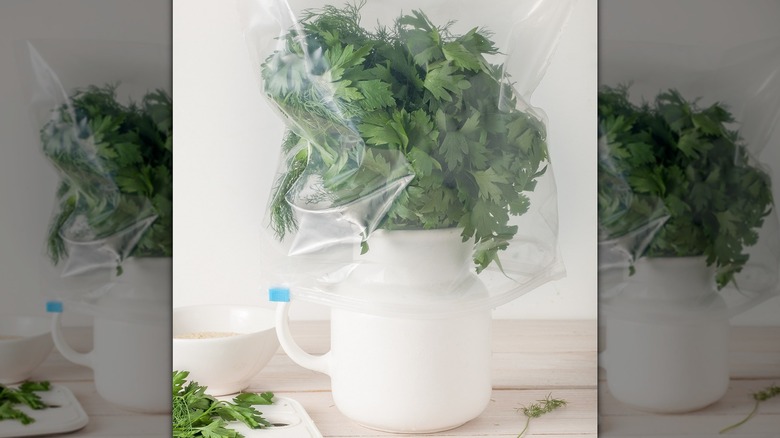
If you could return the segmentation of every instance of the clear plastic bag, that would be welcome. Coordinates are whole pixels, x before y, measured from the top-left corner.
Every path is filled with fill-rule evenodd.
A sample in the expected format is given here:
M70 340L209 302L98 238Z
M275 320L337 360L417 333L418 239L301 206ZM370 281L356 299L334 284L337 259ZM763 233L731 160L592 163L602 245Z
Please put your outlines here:
M599 215L600 299L603 310L622 300L637 264L642 259L702 257L701 263L712 268L711 291L717 291L729 317L739 314L778 293L778 271L780 267L780 238L777 209L772 191L772 169L757 159L770 144L780 113L780 40L771 38L726 50L703 51L699 47L615 41L612 50L637 57L637 63L615 64L613 71L607 66L601 80L610 85L601 88L599 96ZM626 67L616 72L618 65Z
M129 257L170 257L172 253L172 109L170 93L170 51L160 45L90 40L41 40L25 42L19 49L29 83L33 111L40 130L40 148L59 173L61 180L56 196L56 204L46 244L51 261L62 266L62 277L77 276L101 269L121 267L122 262Z
M296 296L324 304L381 313L428 316L499 306L564 273L557 245L557 197L546 137L546 115L530 104L530 97L543 75L574 2L547 1L501 2L477 8L463 2L367 2L337 6L280 0L239 0L239 8L250 53L262 92L287 126L269 208L263 248L263 275L269 285L287 284ZM435 285L435 299L421 291ZM270 156L279 146L267 142ZM440 275L423 275L438 270Z

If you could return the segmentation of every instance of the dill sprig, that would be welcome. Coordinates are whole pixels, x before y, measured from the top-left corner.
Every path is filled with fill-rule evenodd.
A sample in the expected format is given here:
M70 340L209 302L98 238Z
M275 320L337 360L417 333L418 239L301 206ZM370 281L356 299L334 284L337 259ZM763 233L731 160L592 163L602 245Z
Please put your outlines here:
M518 411L522 412L527 417L525 426L521 432L516 437L520 438L524 435L528 428L531 418L537 418L556 409L567 405L567 401L562 399L556 399L551 397L549 393L546 398L542 400L537 400L538 402L525 407L519 408Z
M766 389L755 393L752 396L755 402L752 410L744 419L737 423L723 429L718 433L722 434L738 427L750 420L757 412L760 403L776 396L780 395L780 386L773 385Z

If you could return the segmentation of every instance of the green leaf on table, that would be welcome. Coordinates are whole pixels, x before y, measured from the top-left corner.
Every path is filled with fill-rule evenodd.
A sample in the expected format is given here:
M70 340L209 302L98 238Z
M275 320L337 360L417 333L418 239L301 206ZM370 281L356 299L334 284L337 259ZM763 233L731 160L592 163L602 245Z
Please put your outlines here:
M0 384L0 421L9 420L15 420L20 422L25 425L34 423L35 419L18 409L17 405L26 406L34 410L41 410L49 407L43 401L37 392L45 392L51 390L51 384L47 381L25 381L16 388Z

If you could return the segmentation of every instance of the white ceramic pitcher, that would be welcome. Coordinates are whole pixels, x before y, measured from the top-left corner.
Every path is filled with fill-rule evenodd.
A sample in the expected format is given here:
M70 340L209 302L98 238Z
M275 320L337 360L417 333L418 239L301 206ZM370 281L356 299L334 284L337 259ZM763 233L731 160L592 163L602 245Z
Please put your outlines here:
M410 317L382 315L353 309L331 308L331 350L323 356L310 356L296 344L290 333L288 322L289 303L281 303L277 315L277 331L282 348L298 365L330 375L334 403L344 415L364 426L383 431L407 433L430 433L454 428L480 415L487 405L491 395L491 333L492 317L490 309L469 311L450 316ZM434 230L430 231L377 231L369 241L369 251L347 280L338 287L347 295L371 294L370 287L377 287L379 296L391 293L415 297L421 304L427 300L438 300L455 278L471 284L472 292L487 293L474 274L464 276L463 269L470 263L471 246L460 241L460 230Z
M62 332L60 313L55 313L52 322L52 334L55 345L62 355L72 362L90 367L94 372L94 379L97 391L104 399L128 410L146 413L168 413L171 408L170 389L171 337L170 315L171 303L171 258L143 258L126 260L123 264L123 273L90 299L65 304L65 308L92 314L94 321L93 349L87 353L77 352L69 346Z
M636 263L636 272L629 279L622 293L602 306L601 315L606 323L606 350L600 354L600 365L606 370L608 387L613 396L620 401L640 410L659 413L683 413L703 408L719 400L727 391L729 380L729 321L725 303L713 287L713 271L707 267L704 257L681 257L677 258L645 258Z

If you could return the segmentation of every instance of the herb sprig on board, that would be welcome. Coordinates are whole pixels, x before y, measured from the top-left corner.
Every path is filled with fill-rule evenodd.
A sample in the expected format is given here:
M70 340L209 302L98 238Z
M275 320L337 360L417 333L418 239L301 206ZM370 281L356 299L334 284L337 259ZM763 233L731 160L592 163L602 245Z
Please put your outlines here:
M50 258L56 264L68 255L64 237L80 241L101 239L132 228L145 221L153 221L134 246L131 241L117 244L133 247L119 249L124 256L172 256L172 101L165 91L159 90L146 94L139 104L132 103L125 105L117 101L116 85L101 86L91 86L74 92L68 103L55 109L49 122L40 131L44 153L60 172L62 179L57 194L59 208L51 222L47 244Z
M426 229L461 227L464 242L472 238L476 245L474 260L478 272L495 262L500 266L498 252L507 248L517 229L510 219L528 212L530 204L527 192L535 190L537 179L546 172L548 156L545 125L529 108L519 109L520 103L502 65L493 65L487 60L499 52L488 31L476 27L459 36L451 30L453 23L435 24L419 9L397 18L392 26L369 31L361 26L360 4L341 7L328 6L304 13L298 26L282 37L283 47L267 58L262 66L264 91L286 117L289 129L282 146L285 165L275 185L271 203L271 226L280 239L299 228L294 210L325 206L347 211L361 200L389 197L390 201L371 204L368 215L377 215L378 227L391 230ZM365 208L355 214L367 214Z
M25 381L17 388L0 385L0 421L9 420L13 420L18 421L25 425L34 423L36 420L25 413L16 406L20 405L26 406L34 410L41 410L50 407L45 404L37 392L50 391L50 383L47 381Z
M272 426L254 406L272 404L274 395L271 391L259 394L251 393L242 393L233 398L233 402L221 401L206 393L207 387L201 386L196 382L186 382L190 372L184 371L174 371L172 383L172 410L173 438L242 438L243 434L229 428L229 422L238 421L253 429L265 428Z
M661 216L669 216L642 255L649 257L706 256L707 265L715 265L717 286L721 288L734 280L749 258L744 248L758 243L758 230L773 207L770 178L765 172L751 163L747 148L737 131L727 127L736 120L723 105L716 103L706 108L698 108L696 101L687 101L679 92L672 90L660 93L652 104L633 105L629 100L627 85L615 88L603 87L599 93L598 110L601 142L600 149L598 209L600 230L606 238L620 237Z

